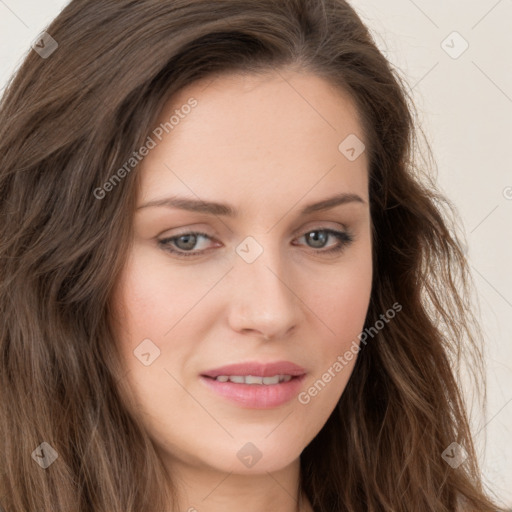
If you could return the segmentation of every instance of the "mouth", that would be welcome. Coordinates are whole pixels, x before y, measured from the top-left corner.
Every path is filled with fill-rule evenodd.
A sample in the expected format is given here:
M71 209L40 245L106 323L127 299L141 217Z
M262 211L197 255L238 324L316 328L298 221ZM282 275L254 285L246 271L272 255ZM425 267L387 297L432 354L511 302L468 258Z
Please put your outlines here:
M238 407L249 409L272 409L286 404L295 398L301 391L306 374L299 375L281 374L264 376L260 375L218 375L214 377L203 375L199 376L201 381L213 395Z
M285 375L280 374L280 375L271 376L267 377L250 375L242 376L243 375L238 376L230 375L232 376L224 375L220 375L214 378L212 377L204 376L207 378L213 379L219 382L229 382L238 384L257 385L274 385L289 381L294 378L298 378L297 376Z

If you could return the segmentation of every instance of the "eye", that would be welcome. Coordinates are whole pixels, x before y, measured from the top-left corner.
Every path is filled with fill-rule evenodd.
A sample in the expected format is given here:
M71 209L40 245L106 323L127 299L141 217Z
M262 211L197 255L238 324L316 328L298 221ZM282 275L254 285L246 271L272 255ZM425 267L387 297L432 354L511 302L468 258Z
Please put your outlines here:
M168 238L159 241L159 245L165 250L176 255L185 257L197 255L201 252L206 252L204 251L198 251L190 252L190 249L192 249L196 246L198 239L203 238L210 239L211 237L205 233L199 232L190 232ZM171 245L172 244L179 249L178 250L174 249Z
M318 228L310 231L303 235L307 242L314 244L310 247L314 249L325 247L327 240L332 237L336 239L339 242L329 249L315 252L326 254L336 253L340 252L351 244L354 240L353 236L347 231L340 231L329 229L322 229Z
M298 239L305 238L307 243L311 243L310 248L315 249L323 249L330 238L334 238L338 241L334 246L326 250L315 250L314 252L321 254L332 254L340 252L350 245L354 240L353 235L347 231L340 231L329 229L319 229L311 230ZM158 241L158 245L164 250L179 257L185 257L198 256L205 253L207 249L192 251L196 246L200 238L211 239L208 234L200 232L190 232L166 238Z

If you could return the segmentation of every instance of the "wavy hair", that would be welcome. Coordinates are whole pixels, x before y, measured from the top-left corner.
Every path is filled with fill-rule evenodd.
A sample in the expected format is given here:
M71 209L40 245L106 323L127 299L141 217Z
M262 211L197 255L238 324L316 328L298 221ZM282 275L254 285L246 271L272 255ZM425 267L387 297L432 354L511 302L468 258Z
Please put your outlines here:
M227 73L257 73L288 68L314 73L348 93L357 106L366 136L373 237L374 281L365 326L372 326L395 301L404 308L360 353L341 400L320 432L301 454L301 485L316 512L368 511L405 512L472 510L495 512L499 508L486 493L478 465L465 403L457 376L462 355L469 357L471 371L484 395L482 338L469 303L471 279L457 228L453 205L439 192L420 155L414 110L405 82L378 49L371 35L352 7L343 0L126 0L72 0L46 29L59 47L44 58L32 49L8 84L0 104L0 416L0 502L5 512L152 512L166 510L174 495L171 479L142 425L130 415L121 391L123 372L117 352L111 297L128 252L139 176L135 168L101 201L95 192L143 145L167 99L197 79ZM58 453L58 460L44 471L31 457L44 440ZM447 464L441 454L454 441L464 447L469 458L456 469Z

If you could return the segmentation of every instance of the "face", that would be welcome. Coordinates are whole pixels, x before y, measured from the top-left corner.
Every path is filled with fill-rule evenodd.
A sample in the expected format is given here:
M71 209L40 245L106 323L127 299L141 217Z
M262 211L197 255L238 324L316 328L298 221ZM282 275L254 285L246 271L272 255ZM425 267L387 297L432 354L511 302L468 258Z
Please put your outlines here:
M314 75L291 72L255 76L230 75L196 82L172 98L161 114L161 128L152 133L149 152L139 165L141 184L134 219L134 241L116 290L114 306L122 321L117 337L128 384L137 405L132 412L141 418L159 451L169 463L246 474L273 472L297 462L301 452L321 429L341 397L356 360L358 341L370 300L372 273L367 157L360 142L365 140L356 110L349 97Z

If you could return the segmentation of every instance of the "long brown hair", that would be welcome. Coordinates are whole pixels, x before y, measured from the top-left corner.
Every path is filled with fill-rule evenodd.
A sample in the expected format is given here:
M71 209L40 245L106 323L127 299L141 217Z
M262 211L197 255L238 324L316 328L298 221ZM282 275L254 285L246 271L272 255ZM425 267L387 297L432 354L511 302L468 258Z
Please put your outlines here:
M316 512L498 510L483 488L457 373L462 354L468 355L473 374L483 384L481 337L468 302L471 281L450 203L439 193L418 157L414 110L402 79L383 57L356 12L343 0L106 0L99 2L72 0L46 30L59 46L48 56L31 50L7 87L0 106L0 409L0 503L6 512L152 512L168 510L169 498L164 484L172 481L141 424L129 414L118 388L123 376L116 348L110 299L129 248L138 177L135 167L100 200L97 192L147 139L165 102L178 90L200 78L231 72L253 73L290 67L318 74L350 94L363 120L369 157L370 195L373 228L374 283L365 327L370 327L397 301L404 309L362 349L341 400L321 431L301 454L301 484ZM465 462L454 468L441 455L455 441L469 454ZM50 446L59 458L44 470L34 461L51 455Z

